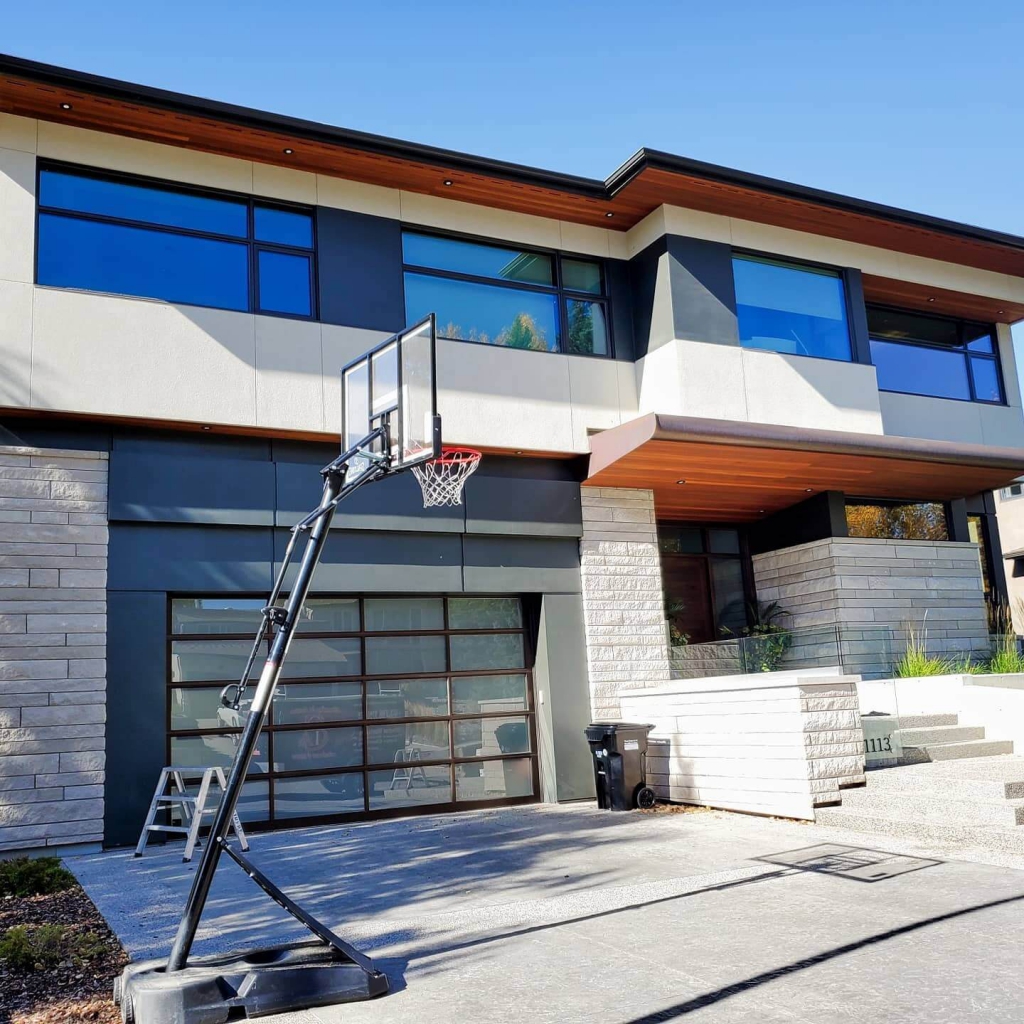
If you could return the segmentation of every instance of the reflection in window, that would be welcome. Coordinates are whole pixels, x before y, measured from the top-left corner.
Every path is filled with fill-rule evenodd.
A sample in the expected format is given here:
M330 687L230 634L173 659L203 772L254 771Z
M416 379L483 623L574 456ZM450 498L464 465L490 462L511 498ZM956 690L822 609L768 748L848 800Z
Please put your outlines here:
M300 818L363 812L364 808L363 777L362 773L346 773L275 780L274 789L274 812L276 818Z
M564 351L576 354L607 355L611 352L603 271L600 262L405 231L404 241L406 317L414 322L434 310L440 337L538 351Z
M454 634L450 637L451 653L451 666L453 671L521 668L525 665L524 658L523 639L521 634L464 635Z
M273 701L274 725L295 724L318 724L362 719L362 685L357 682L331 682L303 683L288 682L279 685Z
M839 272L761 258L735 256L733 265L740 339L745 347L766 349L789 354L848 360L851 354L843 281Z
M36 277L38 284L144 297L198 306L309 317L313 316L313 220L311 210L219 194L183 186L168 186L145 179L45 167L40 171Z
M904 503L892 502L848 501L846 505L846 518L850 537L910 540L949 540L945 508L942 503L932 502Z
M449 626L452 630L520 628L522 624L522 609L520 601L516 598L450 598L448 602Z
M260 612L265 602L260 599L234 598L173 598L171 604L172 634L202 634L237 633L254 635L261 618Z
M1004 399L995 337L992 326L962 320L868 306L868 323L872 358L881 390L968 401L1002 403Z

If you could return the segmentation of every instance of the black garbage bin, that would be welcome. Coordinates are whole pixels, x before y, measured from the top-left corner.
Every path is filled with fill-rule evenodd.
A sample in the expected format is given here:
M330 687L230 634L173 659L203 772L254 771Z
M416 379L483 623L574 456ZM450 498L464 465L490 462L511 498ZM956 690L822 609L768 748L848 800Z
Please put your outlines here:
M653 807L656 796L646 781L646 757L649 733L654 726L634 723L611 722L591 724L585 731L593 756L598 807L618 811Z

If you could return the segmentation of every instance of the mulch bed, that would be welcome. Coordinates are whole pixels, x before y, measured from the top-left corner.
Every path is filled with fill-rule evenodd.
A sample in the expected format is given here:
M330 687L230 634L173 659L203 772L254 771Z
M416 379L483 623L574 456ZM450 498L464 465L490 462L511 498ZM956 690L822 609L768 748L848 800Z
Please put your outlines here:
M77 933L91 932L100 938L98 953L77 964L67 960L42 970L14 971L0 960L0 1024L69 1024L81 1022L100 1024L120 1024L120 1012L111 999L113 980L128 961L128 957L82 888L76 885L71 888L54 894L25 897L0 896L0 933L17 925L35 926L45 924L71 925Z

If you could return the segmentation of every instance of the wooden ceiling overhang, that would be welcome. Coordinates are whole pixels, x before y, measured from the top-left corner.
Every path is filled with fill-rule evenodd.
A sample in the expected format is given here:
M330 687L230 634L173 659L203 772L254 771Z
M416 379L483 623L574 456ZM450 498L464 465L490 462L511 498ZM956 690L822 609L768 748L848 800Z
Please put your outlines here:
M587 486L653 489L657 515L665 519L740 522L757 520L827 490L839 490L851 496L914 500L950 500L1000 488L1024 473L1024 450L898 437L654 414L650 414L592 436Z
M0 111L162 143L519 212L625 231L665 204L765 223L1016 276L1024 276L1024 239L644 148L603 181L517 165L142 86L0 54Z

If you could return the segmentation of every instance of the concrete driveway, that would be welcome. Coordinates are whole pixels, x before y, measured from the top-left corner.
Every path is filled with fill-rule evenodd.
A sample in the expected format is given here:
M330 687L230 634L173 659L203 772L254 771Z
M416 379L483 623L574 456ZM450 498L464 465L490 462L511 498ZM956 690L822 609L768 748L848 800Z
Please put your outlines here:
M543 1022L594 1021L627 1024L680 1020L721 1024L812 1024L1018 1022L1024 1013L1024 978L1019 969L1024 932L1024 872L1012 868L947 860L893 840L871 850L861 836L809 825L714 812L617 815L581 806L542 806L258 835L252 839L252 860L305 907L374 958L391 980L392 993L380 1000L264 1018L270 1024L457 1022ZM135 860L121 852L74 858L68 862L134 958L163 955L167 951L195 865L182 865L179 845ZM228 861L219 870L195 952L210 952L303 937L304 932Z

